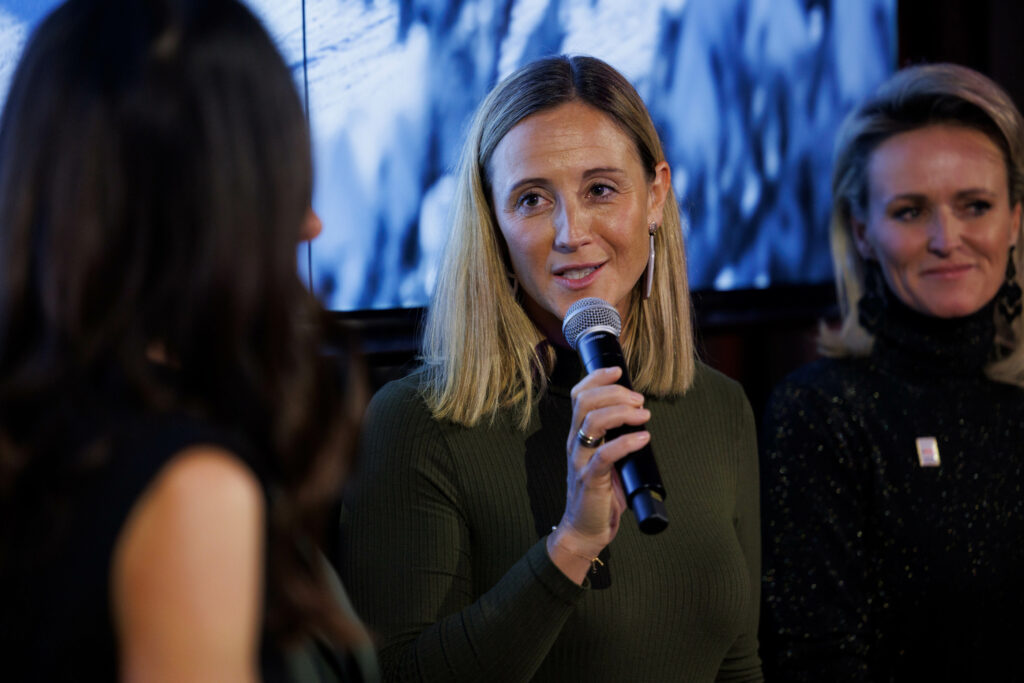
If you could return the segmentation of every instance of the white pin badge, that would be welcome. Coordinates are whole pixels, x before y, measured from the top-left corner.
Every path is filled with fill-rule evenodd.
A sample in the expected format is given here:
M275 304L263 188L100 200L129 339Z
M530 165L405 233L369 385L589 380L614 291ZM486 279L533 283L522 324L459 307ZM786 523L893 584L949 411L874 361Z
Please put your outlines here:
M920 467L937 467L941 465L937 440L933 437L918 437L916 440L916 446Z

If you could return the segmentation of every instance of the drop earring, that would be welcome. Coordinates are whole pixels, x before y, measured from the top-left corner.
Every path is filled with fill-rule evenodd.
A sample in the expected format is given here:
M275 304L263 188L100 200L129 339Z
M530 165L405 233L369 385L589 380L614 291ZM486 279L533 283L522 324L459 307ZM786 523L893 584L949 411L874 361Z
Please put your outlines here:
M1008 323L1012 321L1022 313L1022 289L1016 279L1017 274L1014 259L1014 247L1010 246L1005 279L997 294L997 307Z
M864 262L864 291L858 303L858 322L869 334L875 334L879 329L887 307L886 286L881 268L876 260L869 259Z
M649 231L649 253L645 277L645 281L644 300L649 299L652 292L654 278L655 256L655 238L658 228L657 223L651 222L648 227Z

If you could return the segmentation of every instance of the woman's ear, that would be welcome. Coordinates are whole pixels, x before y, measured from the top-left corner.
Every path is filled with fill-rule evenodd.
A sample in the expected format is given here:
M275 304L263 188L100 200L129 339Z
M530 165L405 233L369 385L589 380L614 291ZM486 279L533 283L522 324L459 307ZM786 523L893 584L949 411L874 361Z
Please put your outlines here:
M1011 221L1012 230L1010 230L1009 243L1009 247L1013 247L1017 244L1022 228L1021 222L1022 204L1023 203L1019 202L1012 208Z
M863 259L870 259L874 260L876 257L874 248L869 239L867 233L867 227L866 223L853 215L851 215L849 220L852 236L858 252Z
M670 166L665 160L655 165L654 176L649 185L648 214L647 223L655 223L660 227L663 222L663 209L671 183L671 173Z
M321 232L323 227L321 219L313 209L309 207L303 220L300 232L300 241L304 242L314 240Z

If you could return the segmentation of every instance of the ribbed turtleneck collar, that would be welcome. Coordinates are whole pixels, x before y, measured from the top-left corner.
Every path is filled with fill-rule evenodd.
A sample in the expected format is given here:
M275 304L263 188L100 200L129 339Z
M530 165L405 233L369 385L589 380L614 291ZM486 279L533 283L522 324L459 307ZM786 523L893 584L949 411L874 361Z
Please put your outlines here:
M947 376L977 376L991 359L995 337L994 302L990 302L974 314L956 318L941 318L920 313L909 308L885 287L885 305L878 327L874 332L876 339L873 354L876 360L900 370L923 374L940 372Z
M550 344L555 356L555 363L554 368L549 378L549 389L552 393L568 395L574 385L580 381L586 374L581 361L577 353L571 349L554 344Z

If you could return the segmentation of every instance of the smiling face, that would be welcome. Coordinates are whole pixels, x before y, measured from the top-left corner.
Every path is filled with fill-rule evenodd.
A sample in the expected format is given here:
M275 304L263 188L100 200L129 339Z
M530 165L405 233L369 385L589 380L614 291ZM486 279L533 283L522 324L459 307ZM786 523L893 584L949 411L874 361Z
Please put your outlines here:
M876 147L868 163L868 208L865 222L853 221L854 238L861 256L878 261L888 286L902 302L918 312L942 318L961 317L978 311L995 296L1005 276L1009 247L1016 242L1020 221L1021 205L1009 206L1007 170L1000 148L981 131L958 126L938 124L895 135Z
M670 182L670 171L666 162L657 164L653 180L647 177L632 139L607 115L583 102L573 101L527 117L511 129L496 146L488 167L495 214L515 272L524 293L524 308L548 339L561 340L561 321L570 304L584 297L599 297L615 306L623 320L627 320L630 294L645 270L649 248L648 224L662 224L662 209Z

